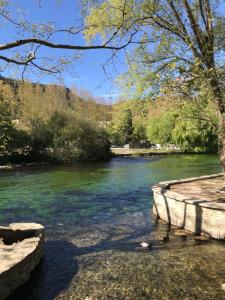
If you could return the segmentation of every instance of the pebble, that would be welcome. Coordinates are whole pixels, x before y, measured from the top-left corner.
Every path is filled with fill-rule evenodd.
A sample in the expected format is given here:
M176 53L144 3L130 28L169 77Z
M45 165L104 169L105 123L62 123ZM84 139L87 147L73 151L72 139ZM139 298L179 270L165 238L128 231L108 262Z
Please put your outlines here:
M224 282L221 286L221 288L224 292L225 290L225 284Z

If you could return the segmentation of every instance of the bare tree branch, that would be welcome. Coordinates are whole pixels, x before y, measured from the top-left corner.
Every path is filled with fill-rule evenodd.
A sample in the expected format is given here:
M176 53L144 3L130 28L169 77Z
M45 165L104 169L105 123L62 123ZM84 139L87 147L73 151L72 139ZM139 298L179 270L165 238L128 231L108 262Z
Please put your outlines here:
M108 41L101 45L83 46L76 45L70 44L58 44L41 39L37 38L32 38L22 39L4 44L0 46L0 51L2 50L6 50L19 47L25 45L33 43L36 44L45 46L51 48L59 49L78 50L86 50L103 49L120 50L124 48L129 45L132 42L133 36L138 32L136 31L131 34L130 33L130 37L127 42L120 46L108 46Z
M203 22L205 26L206 31L207 29L207 24L206 19L204 13L202 0L199 0L199 4L200 12Z
M187 45L191 50L195 58L200 60L201 62L202 60L201 54L198 51L194 46L192 41L185 26L182 21L180 16L173 3L173 0L167 0L167 1L170 6L175 17L177 21L179 26L181 27L184 34L185 35L181 37L182 39Z

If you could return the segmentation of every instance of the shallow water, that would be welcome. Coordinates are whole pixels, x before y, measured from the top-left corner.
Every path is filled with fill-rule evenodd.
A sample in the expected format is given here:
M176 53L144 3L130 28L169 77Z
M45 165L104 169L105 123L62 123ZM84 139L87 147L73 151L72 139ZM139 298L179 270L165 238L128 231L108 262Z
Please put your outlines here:
M15 292L9 299L13 300L22 299L26 300L79 299L91 300L100 299L225 299L225 294L221 289L221 284L225 282L225 250L224 243L213 241L202 243L196 242L191 234L185 241L174 235L174 228L169 228L167 224L156 222L151 214L152 198L150 186L159 181L209 174L220 171L219 162L217 156L203 155L180 155L150 158L116 158L106 163L81 164L70 166L62 166L34 168L12 171L2 171L0 175L0 223L4 224L21 221L33 221L43 223L46 227L46 236L45 255L41 264L27 284ZM140 249L139 245L142 240L153 242L152 251L144 251ZM162 238L169 233L170 241L162 244Z

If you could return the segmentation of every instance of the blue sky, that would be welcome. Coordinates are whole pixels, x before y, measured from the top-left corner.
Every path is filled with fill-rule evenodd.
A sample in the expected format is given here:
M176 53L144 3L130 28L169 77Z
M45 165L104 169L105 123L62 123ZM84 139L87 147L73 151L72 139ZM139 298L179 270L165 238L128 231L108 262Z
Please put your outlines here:
M71 87L75 86L84 88L89 90L93 95L106 98L106 101L114 101L120 94L120 92L112 80L108 80L103 70L102 65L111 55L110 50L90 50L82 52L81 59L74 64L74 68L75 74L71 75L69 72L63 74L64 82L66 86ZM69 26L78 24L82 18L79 12L79 1L75 0L17 0L13 1L10 1L14 6L9 7L13 15L16 17L19 8L29 21L35 23L45 23L53 20L56 24L57 28L65 28ZM11 41L18 37L13 26L6 25L1 32L1 34L3 41ZM41 50L41 55L50 55L54 54L59 55L69 55L74 52L66 50L55 50L48 48ZM117 64L117 72L112 66L107 68L107 76L114 78L125 69L125 65L121 64ZM76 44L84 44L82 37L74 36L69 42ZM44 77L41 82L50 83L55 82L54 77ZM53 40L57 42L61 41L60 34ZM124 61L124 53L119 54L121 60ZM35 82L36 78L31 75L31 79ZM9 74L7 71L2 76Z
M88 50L82 52L82 57L74 65L74 69L75 73L68 72L63 74L64 84L70 88L74 86L80 88L84 88L90 91L94 96L106 98L106 102L115 101L117 97L119 97L121 92L113 82L113 80L108 80L101 65L108 60L111 55L110 50ZM10 6L10 11L13 17L16 17L22 13L31 23L47 23L51 21L55 22L58 29L66 28L72 25L80 24L81 18L79 4L80 0L9 0ZM0 27L1 39L1 43L18 39L19 35L14 26L6 24L8 26ZM116 72L113 66L109 66L107 69L107 75L112 78L115 78L126 69L124 56L124 52L119 52L118 56L123 63L116 62ZM74 54L74 51L62 50L54 50L50 48L40 48L40 55L47 56L54 54L59 55L66 55ZM62 40L62 36L59 34L54 38L54 42L69 43L80 45L85 43L81 36L73 36L67 40ZM40 80L45 83L52 83L57 81L52 77L44 77ZM224 4L222 0L217 10L224 16ZM9 68L8 68L1 74L4 76L11 75ZM33 73L30 77L32 81L38 81L37 77ZM2 25L2 21L0 18L0 26ZM5 55L11 55L8 51ZM27 50L26 55L30 52ZM22 37L28 37L26 35Z

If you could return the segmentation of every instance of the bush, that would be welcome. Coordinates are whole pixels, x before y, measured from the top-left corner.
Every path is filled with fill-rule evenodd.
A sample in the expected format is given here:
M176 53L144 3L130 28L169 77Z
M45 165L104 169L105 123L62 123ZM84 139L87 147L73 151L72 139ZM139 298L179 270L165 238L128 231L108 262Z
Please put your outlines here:
M149 123L149 125L147 128L147 134L148 140L152 143L158 143L163 145L173 143L172 132L176 125L176 120L178 116L178 112L170 111L172 112L167 112L162 114L158 117L152 118Z
M110 157L110 146L107 134L104 130L98 127L86 120L82 120L78 118L71 114L63 114L55 113L50 120L47 126L50 131L52 135L52 145L51 154L52 158L61 161L88 160L97 160L106 159Z
M159 143L163 145L170 144L174 144L178 146L182 151L187 152L205 152L216 153L218 148L217 128L215 127L216 122L214 122L215 117L206 107L204 111L200 111L198 107L190 102L180 107L175 108L172 110L166 112L162 112L159 116L151 119L148 126L147 130L147 134L149 141L155 143Z
M110 156L110 144L105 130L86 120L77 117L71 113L54 113L49 121L45 122L41 119L35 119L31 120L31 127L30 131L26 131L16 128L11 119L10 113L7 109L7 107L2 100L0 103L2 109L0 117L0 150L1 161L4 162L10 161L14 163L33 161L51 160L65 162L71 162L77 160L97 160L108 159Z
M216 153L218 149L217 135L215 127L210 124L210 123L200 120L186 119L182 119L177 122L175 127L172 133L173 142L180 147L182 151L189 152L199 152Z

